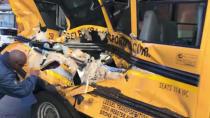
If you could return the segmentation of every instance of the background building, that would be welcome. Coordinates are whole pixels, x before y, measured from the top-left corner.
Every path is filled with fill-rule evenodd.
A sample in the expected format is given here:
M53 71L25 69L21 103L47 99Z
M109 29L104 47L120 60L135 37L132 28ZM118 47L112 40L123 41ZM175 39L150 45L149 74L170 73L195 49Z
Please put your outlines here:
M16 26L15 20L15 16L12 11L10 6L8 0L0 0L0 28L16 28L17 24Z

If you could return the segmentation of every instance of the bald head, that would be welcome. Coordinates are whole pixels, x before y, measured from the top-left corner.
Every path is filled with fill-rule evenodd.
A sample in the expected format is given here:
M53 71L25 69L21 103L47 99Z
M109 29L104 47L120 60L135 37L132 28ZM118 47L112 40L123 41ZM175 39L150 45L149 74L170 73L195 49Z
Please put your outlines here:
M25 56L24 52L18 50L14 50L10 52L9 53L9 61L12 67L16 70L18 70L22 68L25 64L27 60L26 55Z

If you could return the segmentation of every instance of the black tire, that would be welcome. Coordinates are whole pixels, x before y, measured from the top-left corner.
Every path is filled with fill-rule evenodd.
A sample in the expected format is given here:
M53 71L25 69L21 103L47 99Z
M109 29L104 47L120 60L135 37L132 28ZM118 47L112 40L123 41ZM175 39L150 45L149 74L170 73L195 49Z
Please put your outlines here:
M56 118L56 115L57 117L59 113L60 118L80 118L79 114L78 113L71 104L68 103L65 99L60 96L55 94L51 94L50 92L45 91L41 91L35 95L37 100L37 103L32 106L32 118ZM40 112L43 111L44 111L43 109L45 109L45 112L46 113L48 114L48 117L40 114L44 112ZM51 109L48 107L45 108L46 104L50 106L51 108ZM39 117L42 116L44 117ZM49 110L46 110L47 109Z

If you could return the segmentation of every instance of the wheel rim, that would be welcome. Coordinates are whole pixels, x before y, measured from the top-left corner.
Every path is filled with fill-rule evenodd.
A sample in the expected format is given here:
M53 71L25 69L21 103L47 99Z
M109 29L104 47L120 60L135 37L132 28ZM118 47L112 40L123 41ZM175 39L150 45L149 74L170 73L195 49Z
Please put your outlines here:
M38 108L37 114L38 118L60 118L60 116L57 109L56 108L52 103L48 102L43 102L43 104L42 102Z

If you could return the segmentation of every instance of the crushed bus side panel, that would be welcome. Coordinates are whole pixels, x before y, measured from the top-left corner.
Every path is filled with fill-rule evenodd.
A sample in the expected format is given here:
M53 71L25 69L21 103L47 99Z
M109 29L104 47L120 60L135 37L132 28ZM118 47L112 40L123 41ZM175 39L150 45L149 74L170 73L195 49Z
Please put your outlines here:
M202 61L206 43L209 36L206 30L208 29L209 16L203 17L201 21L193 22L182 15L187 12L182 12L181 8L192 6L193 10L187 11L193 16L196 12L205 14L206 1L160 1L137 1L133 0L127 1L115 1L97 0L90 2L85 1L79 2L76 0L59 2L56 0L52 3L40 0L30 1L16 1L10 0L11 6L18 20L19 29L19 35L23 37L17 37L18 42L11 44L4 49L2 53L16 49L24 51L28 58L28 62L24 69L26 73L33 69L38 69L42 70L40 76L47 84L52 85L65 100L78 111L91 117L104 117L116 118L120 117L131 118L135 117L142 118L159 117L163 118L172 117L188 117L197 118L197 115L202 116L199 111L204 103L201 102L208 95L202 95L201 90L205 91L207 85L204 81L209 75L201 75L206 71L202 71L203 65ZM68 20L63 24L58 24L58 20L65 20L52 16L46 17L48 10L55 14L61 12L55 11L63 9L64 17ZM202 30L193 30L200 27L204 24L204 37L202 38ZM167 16L158 14L164 11L174 13ZM162 18L168 18L171 16L170 21L162 22ZM201 43L201 47L198 39L204 40L205 44ZM51 17L57 19L53 19L54 23L48 22ZM206 110L209 111L209 106L205 105ZM71 10L78 10L78 12L71 12ZM45 6L52 5L51 9ZM208 6L206 13L210 12ZM141 17L141 22L137 19ZM95 16L97 12L98 17ZM191 23L184 23L189 21Z

